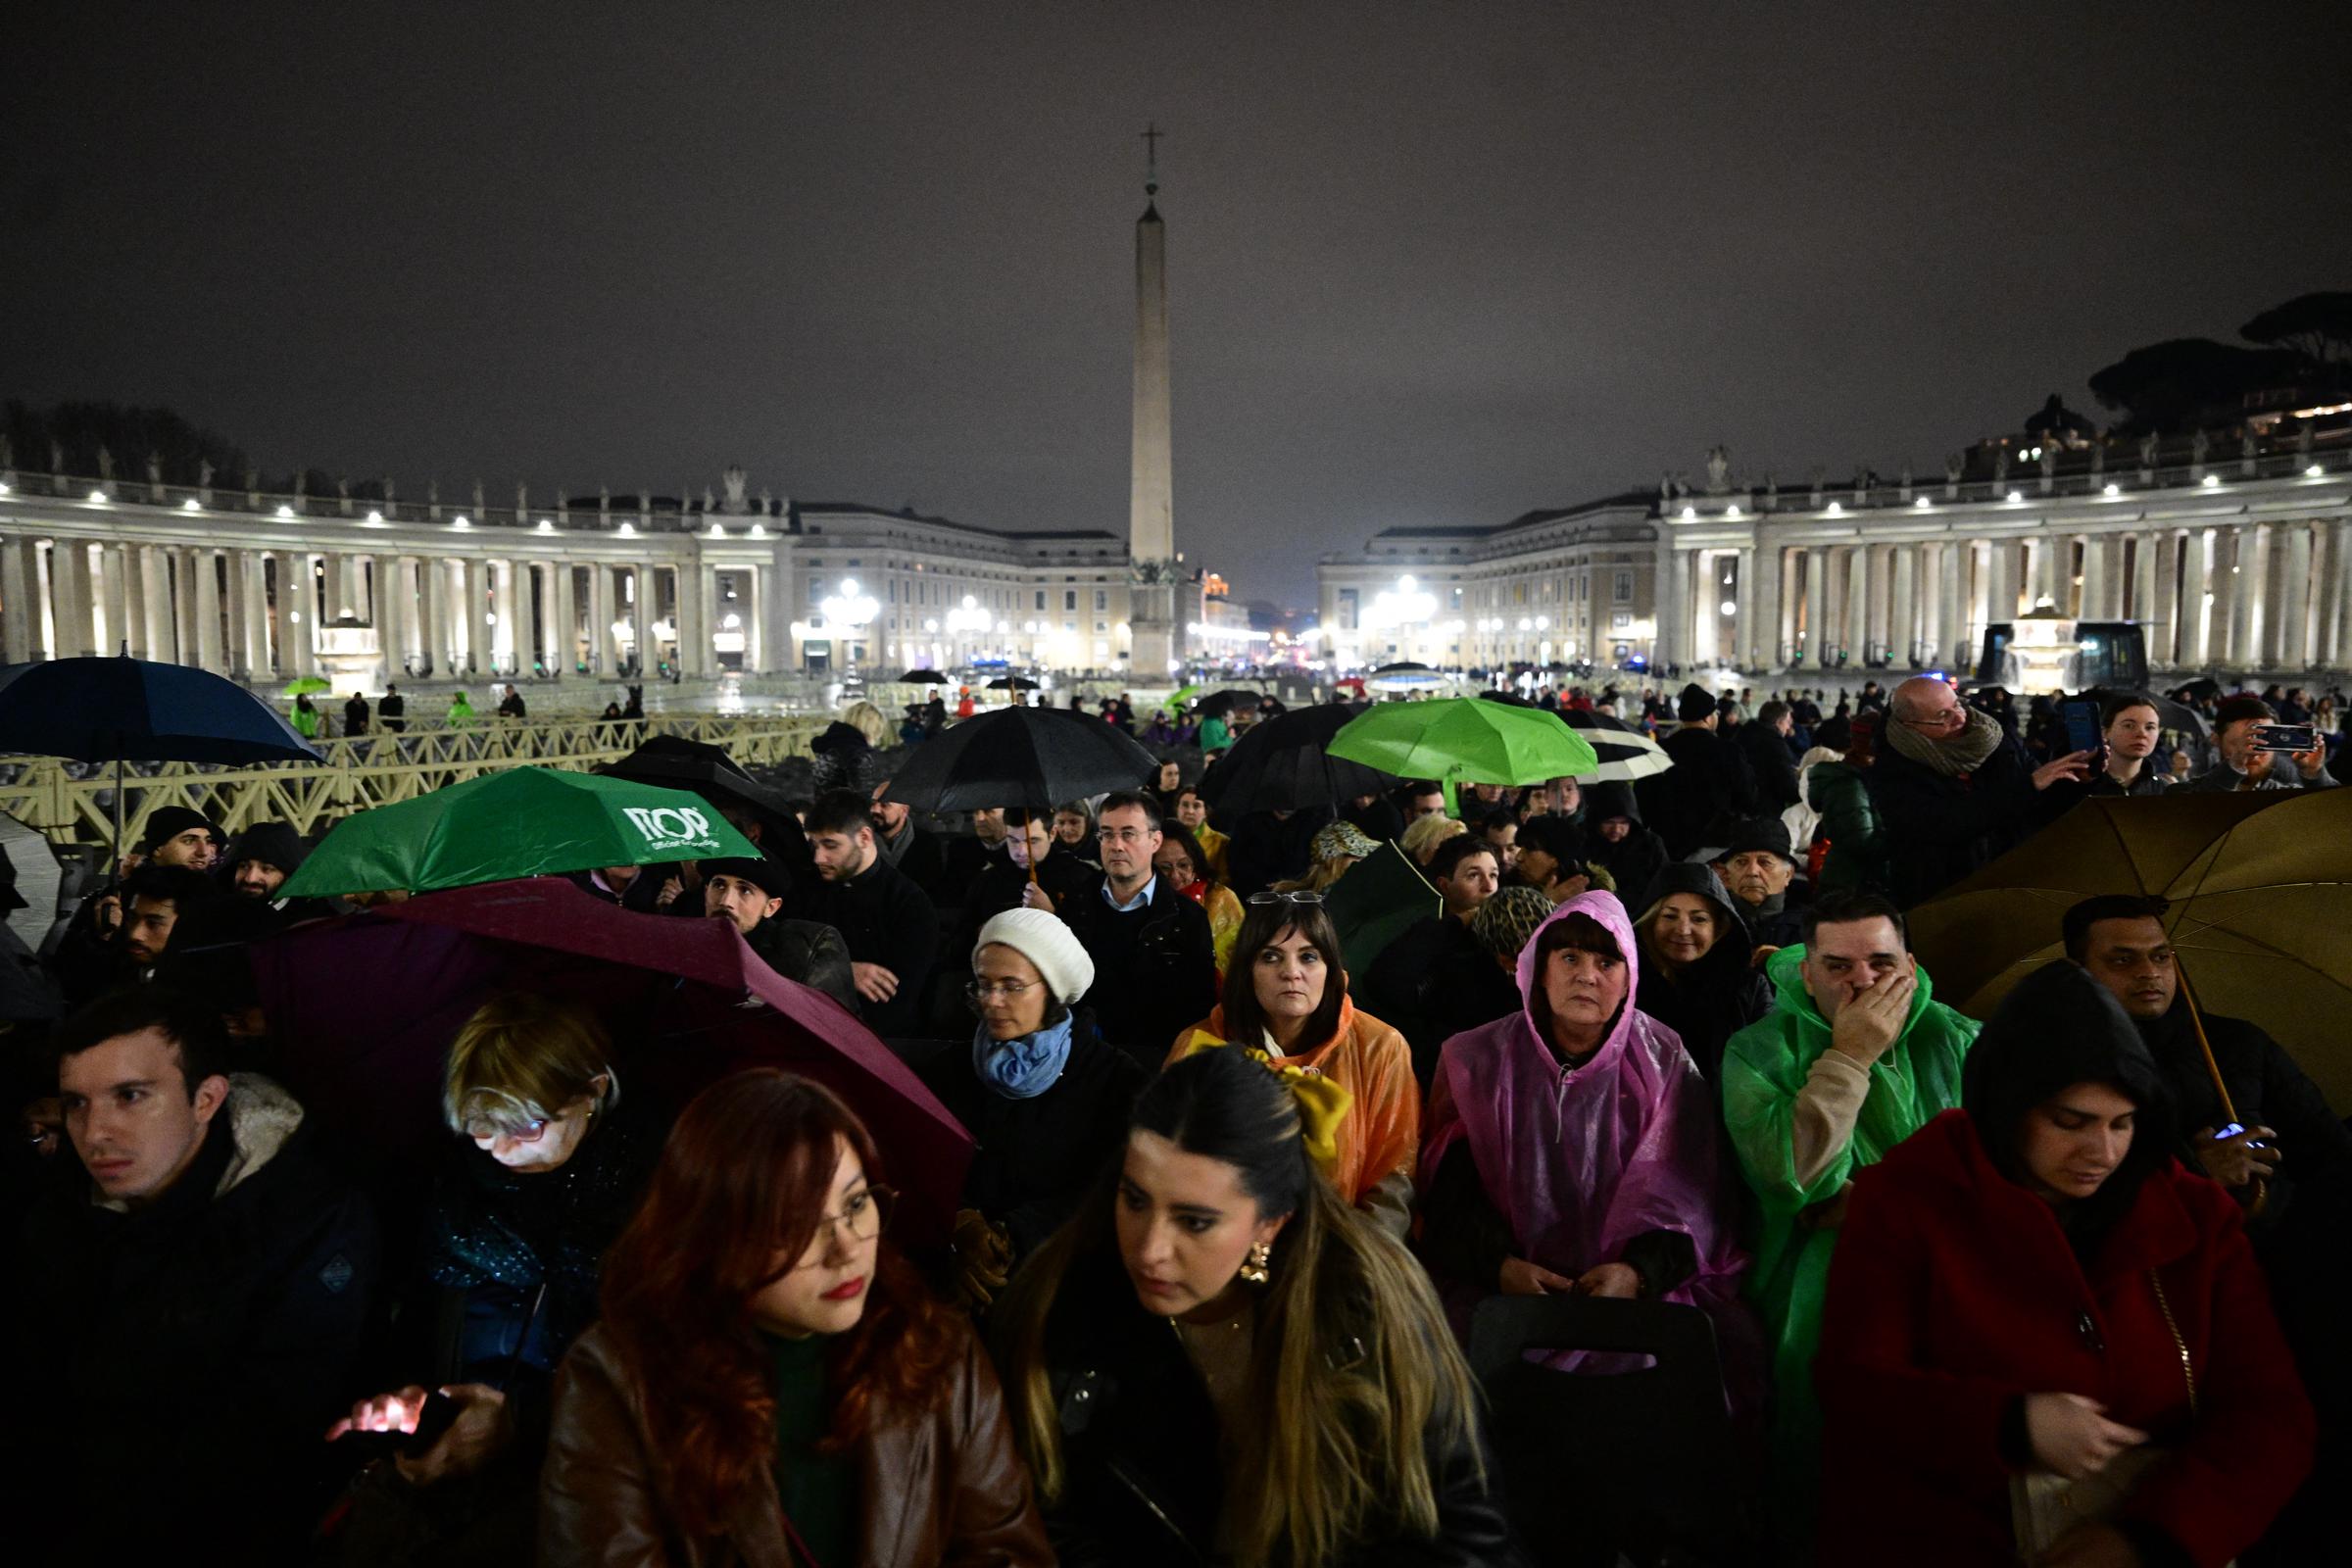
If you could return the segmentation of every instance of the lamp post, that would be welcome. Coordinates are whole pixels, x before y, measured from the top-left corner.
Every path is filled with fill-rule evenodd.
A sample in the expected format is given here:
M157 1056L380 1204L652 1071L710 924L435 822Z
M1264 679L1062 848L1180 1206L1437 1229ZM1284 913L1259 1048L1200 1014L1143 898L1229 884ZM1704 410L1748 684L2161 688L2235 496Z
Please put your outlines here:
M838 592L823 599L818 607L826 629L840 626L853 638L874 620L879 611L878 601L861 592L856 578L843 580ZM845 678L855 675L854 640L848 640L843 659Z

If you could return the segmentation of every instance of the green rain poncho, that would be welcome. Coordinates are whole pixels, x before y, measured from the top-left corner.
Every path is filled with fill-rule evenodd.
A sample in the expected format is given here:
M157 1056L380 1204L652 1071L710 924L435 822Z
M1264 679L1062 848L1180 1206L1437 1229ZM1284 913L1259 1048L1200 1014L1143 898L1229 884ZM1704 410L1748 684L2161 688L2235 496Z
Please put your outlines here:
M1791 945L1767 959L1766 972L1776 988L1776 1010L1729 1039L1722 1070L1725 1118L1742 1174L1759 1200L1760 1225L1747 1292L1763 1320L1772 1361L1774 1469L1783 1506L1810 1518L1820 1426L1810 1374L1836 1231L1799 1222L1800 1212L1837 1195L1857 1168L1874 1162L1940 1112L1960 1105L1963 1061L1980 1024L1933 999L1930 976L1921 969L1902 1037L1870 1068L1870 1085L1846 1146L1810 1184L1798 1184L1793 1167L1793 1111L1812 1065L1831 1046L1832 1029L1798 973L1805 950Z

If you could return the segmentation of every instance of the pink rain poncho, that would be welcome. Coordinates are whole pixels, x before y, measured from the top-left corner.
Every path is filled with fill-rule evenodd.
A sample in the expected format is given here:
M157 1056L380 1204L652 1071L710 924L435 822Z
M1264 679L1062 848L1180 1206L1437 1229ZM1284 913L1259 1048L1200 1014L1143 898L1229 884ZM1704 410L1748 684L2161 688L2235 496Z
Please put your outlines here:
M1735 1403L1747 1403L1758 1373L1760 1339L1737 1292L1747 1259L1732 1240L1736 1206L1722 1181L1714 1095L1673 1031L1634 1007L1640 958L1630 920L1615 895L1593 890L1562 904L1524 947L1517 966L1522 1010L1446 1041L1433 1081L1420 1168L1425 1187L1455 1141L1467 1139L1487 1198L1509 1223L1521 1256L1572 1278L1620 1256L1634 1239L1660 1229L1688 1234L1694 1246L1696 1272L1663 1298L1701 1306L1713 1319ZM1570 1070L1541 1036L1529 1001L1539 994L1538 951L1544 929L1572 914L1585 914L1611 933L1628 967L1627 999L1600 1049Z

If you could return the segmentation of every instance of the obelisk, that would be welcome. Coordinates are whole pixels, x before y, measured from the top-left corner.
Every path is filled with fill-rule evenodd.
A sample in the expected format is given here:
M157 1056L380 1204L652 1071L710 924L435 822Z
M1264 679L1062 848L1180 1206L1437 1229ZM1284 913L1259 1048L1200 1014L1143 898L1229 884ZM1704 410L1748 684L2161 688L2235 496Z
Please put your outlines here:
M1156 209L1156 125L1147 128L1147 206L1136 226L1137 306L1131 470L1130 556L1133 579L1130 610L1131 672L1142 681L1155 684L1182 654L1184 638L1175 618L1177 565L1173 540L1169 337L1166 297L1164 226Z

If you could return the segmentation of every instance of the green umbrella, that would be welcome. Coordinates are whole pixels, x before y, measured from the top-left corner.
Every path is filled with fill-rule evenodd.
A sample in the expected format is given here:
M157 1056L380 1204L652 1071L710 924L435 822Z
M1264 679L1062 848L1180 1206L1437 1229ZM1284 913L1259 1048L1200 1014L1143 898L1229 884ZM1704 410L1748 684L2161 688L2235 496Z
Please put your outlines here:
M1325 894L1324 906L1341 939L1345 963L1352 983L1368 975L1376 956L1408 928L1443 911L1443 900L1408 857L1392 841L1350 868Z
M1463 698L1376 704L1341 729L1328 744L1329 754L1364 763L1404 779L1437 779L1446 789L1449 809L1458 815L1457 785L1467 782L1502 785L1542 784L1554 778L1589 773L1599 764L1592 746L1552 711Z
M302 676L290 681L283 689L282 695L290 698L326 692L333 690L331 681L316 676Z
M726 857L759 857L760 851L698 795L610 776L533 767L507 769L349 818L334 828L280 890L283 897L320 897L385 889L423 893L527 876L610 866Z

